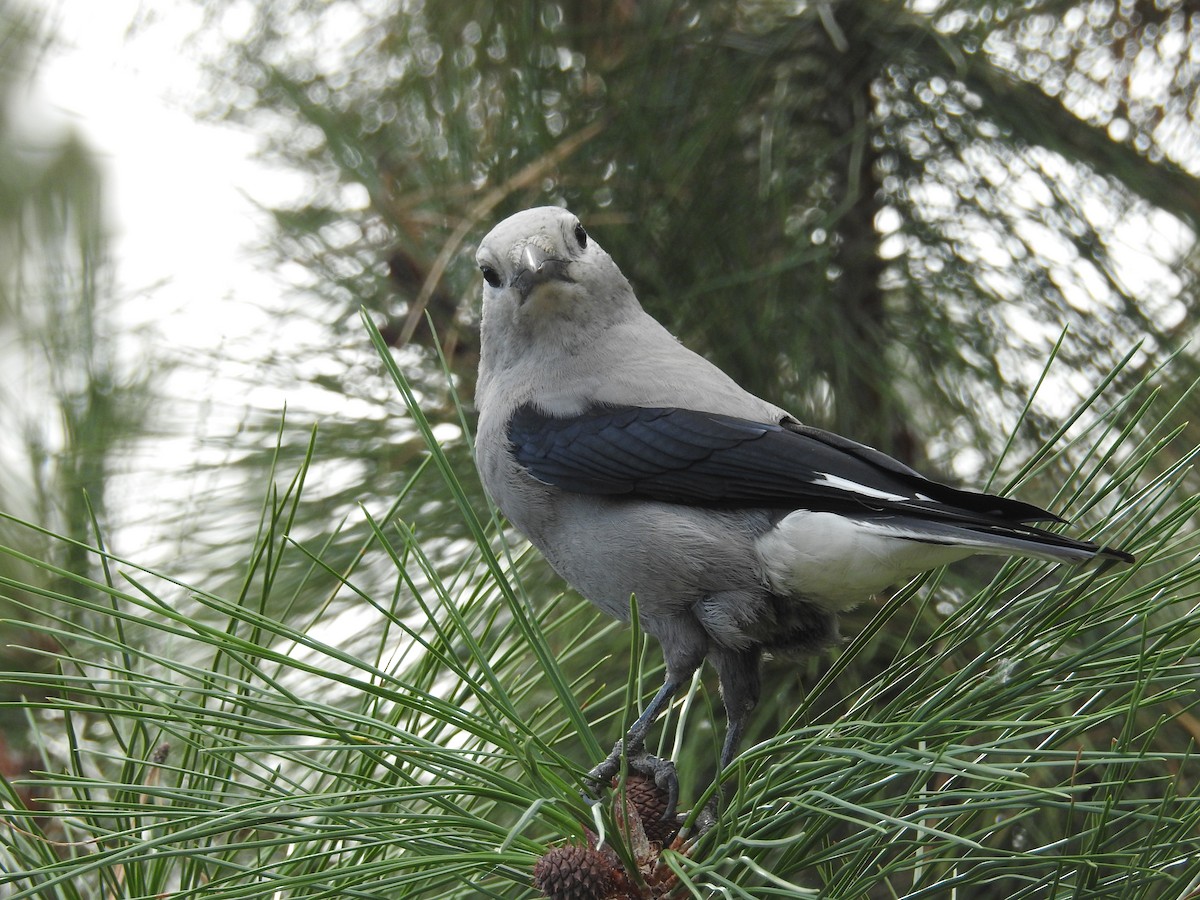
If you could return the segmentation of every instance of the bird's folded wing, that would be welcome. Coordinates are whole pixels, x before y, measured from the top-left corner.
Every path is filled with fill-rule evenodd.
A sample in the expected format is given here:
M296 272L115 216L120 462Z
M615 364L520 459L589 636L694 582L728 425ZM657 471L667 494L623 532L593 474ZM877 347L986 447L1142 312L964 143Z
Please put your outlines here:
M507 433L517 461L537 480L570 492L595 495L620 495L702 506L830 509L851 512L894 512L983 525L1057 519L1039 507L1005 498L959 490L927 479L874 449L789 420L765 423L688 409L604 406L573 417L549 416L528 405L516 410Z

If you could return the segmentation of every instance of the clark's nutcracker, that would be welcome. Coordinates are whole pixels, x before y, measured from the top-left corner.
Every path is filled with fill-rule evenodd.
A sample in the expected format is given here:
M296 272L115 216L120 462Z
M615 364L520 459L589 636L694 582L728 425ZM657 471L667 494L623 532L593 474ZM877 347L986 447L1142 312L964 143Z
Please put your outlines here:
M643 742L653 721L706 658L718 674L729 721L720 764L729 765L759 694L762 653L786 654L815 650L837 639L837 613L909 577L973 554L1018 555L1071 563L1102 557L1131 562L1131 555L1026 524L1062 521L1046 510L1015 500L957 489L930 480L875 449L803 424L786 411L747 392L717 367L686 348L642 309L627 279L572 213L547 206L518 213L498 224L482 241L476 256L484 281L476 459L484 486L505 516L528 537L566 581L614 618L627 619L633 594L641 627L659 640L666 659L666 682L609 757L589 773L593 784L606 783L617 771L623 747L631 768L651 774L670 794L672 812L677 789L673 766L646 753Z

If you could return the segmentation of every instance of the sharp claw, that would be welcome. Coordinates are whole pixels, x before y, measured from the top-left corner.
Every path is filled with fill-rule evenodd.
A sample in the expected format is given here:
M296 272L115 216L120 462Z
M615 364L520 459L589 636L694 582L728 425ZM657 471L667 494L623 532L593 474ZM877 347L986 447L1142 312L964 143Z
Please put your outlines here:
M593 799L598 799L603 790L609 785L620 769L620 762L623 751L623 741L618 741L608 756L594 767L583 778Z
M667 804L661 818L665 821L674 819L677 807L679 791L678 778L674 763L668 759L662 759L643 751L629 758L630 769L653 779L655 783L667 796Z
M665 760L647 755L647 762L654 767L653 775L656 785L667 794L666 808L661 817L663 821L673 820L677 809L679 793L678 777L673 761Z
M679 791L678 778L673 761L654 756L640 746L625 754L623 741L618 741L609 755L586 774L584 779L593 797L598 797L603 789L611 783L620 770L623 753L626 757L629 769L653 779L655 783L667 796L667 805L662 817L664 821L674 819L677 810Z

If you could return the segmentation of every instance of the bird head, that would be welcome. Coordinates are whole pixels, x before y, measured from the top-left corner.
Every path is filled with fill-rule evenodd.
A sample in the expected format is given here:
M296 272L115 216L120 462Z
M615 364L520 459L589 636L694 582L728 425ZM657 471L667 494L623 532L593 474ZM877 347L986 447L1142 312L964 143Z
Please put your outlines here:
M481 242L475 258L484 280L483 295L485 319L499 314L516 320L565 319L579 323L590 322L636 301L628 284L611 258L588 234L576 215L559 207L539 207L519 212L496 225Z

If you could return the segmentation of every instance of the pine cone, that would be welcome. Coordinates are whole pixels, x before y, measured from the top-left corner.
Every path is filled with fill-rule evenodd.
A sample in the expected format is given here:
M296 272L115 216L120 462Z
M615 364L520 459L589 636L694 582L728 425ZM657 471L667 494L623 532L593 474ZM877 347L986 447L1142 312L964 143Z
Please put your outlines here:
M636 809L648 841L666 846L678 831L678 826L674 820L664 820L663 816L667 809L668 798L666 792L661 789L651 777L638 773L629 773L626 779L626 799Z
M613 860L597 850L589 847L567 845L550 849L537 863L534 870L534 884L551 900L604 900L618 889L618 876Z

